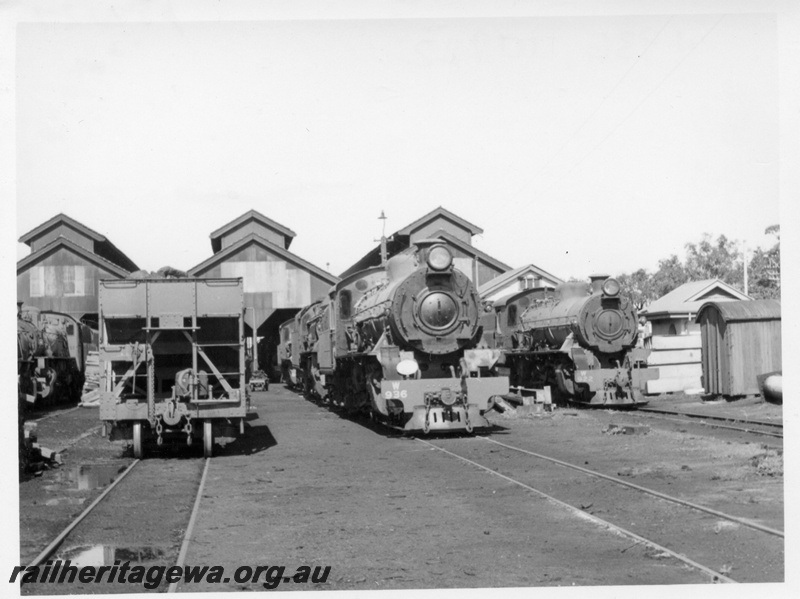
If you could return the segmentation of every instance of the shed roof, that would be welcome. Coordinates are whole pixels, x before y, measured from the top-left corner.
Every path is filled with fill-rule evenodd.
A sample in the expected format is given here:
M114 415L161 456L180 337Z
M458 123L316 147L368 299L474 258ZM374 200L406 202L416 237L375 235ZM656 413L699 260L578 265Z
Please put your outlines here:
M59 249L63 248L76 254L82 257L87 261L109 272L124 278L128 276L129 271L110 261L62 236L59 236L50 243L37 251L30 254L17 262L17 275L35 265L41 260L50 255Z
M731 300L751 300L748 296L729 285L718 279L707 279L705 280L687 282L648 305L642 312L651 318L658 316L678 316L697 313L700 308L714 293L727 297ZM714 301L727 301L718 299Z
M285 249L288 249L292 240L296 235L292 230L267 217L255 210L252 209L219 228L210 234L212 249L215 253L220 251L221 247L221 238L228 233L243 225L250 220L254 220L284 236L285 240Z
M315 275L324 281L332 285L338 282L339 278L321 269L309 262L258 235L251 233L233 244L218 252L206 260L188 270L187 273L190 277L194 277L214 266L223 262L230 256L251 244L257 244L287 261Z
M130 272L138 269L137 265L125 254L103 235L63 213L60 213L21 236L18 241L30 246L34 240L58 226L63 225L71 228L91 239L95 242L94 253L100 256L106 261L110 262Z
M19 242L31 245L32 241L56 225L62 223L67 225L82 233L88 237L96 241L106 241L106 237L102 235L63 213L60 213L26 233L19 238Z
M447 241L467 254L479 258L485 263L502 272L509 270L509 266L481 251L470 244L460 240L444 229L439 229L429 235L428 238L440 238ZM358 261L339 275L343 278L370 267L380 265L380 244L371 250ZM387 254L391 257L410 247L410 234L401 232L413 227L413 224L397 232L387 239ZM438 212L435 210L416 222L427 222L430 215ZM439 210L452 214L441 207Z
M558 284L564 283L563 280L532 264L527 264L522 266L508 271L488 281L480 286L478 291L482 296L491 294L497 291L505 285L518 279L528 272L533 273L550 280Z
M412 232L439 217L442 217L450 221L468 231L473 235L483 233L483 229L471 223L449 211L441 206L430 212L394 233L397 235L410 235Z
M725 323L766 320L781 320L781 306L779 300L769 299L762 300L746 300L736 301L706 302L699 310L695 321L700 322L701 316L706 309L717 309Z

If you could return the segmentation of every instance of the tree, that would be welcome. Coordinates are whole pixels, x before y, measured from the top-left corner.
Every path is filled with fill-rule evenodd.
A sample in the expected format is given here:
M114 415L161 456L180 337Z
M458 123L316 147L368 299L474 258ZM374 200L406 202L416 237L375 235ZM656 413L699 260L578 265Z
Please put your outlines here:
M728 284L741 289L743 285L743 275L742 256L735 241L729 240L725 235L721 235L714 242L709 234L704 234L702 240L698 243L687 243L685 269L689 280L719 279Z
M777 243L769 250L756 249L749 263L749 295L756 299L780 299L780 225L772 225L765 230L765 234L776 235Z
M624 274L618 277L622 293L626 296L631 298L637 310L641 310L645 306L654 299L652 289L652 276L647 273L645 269L640 269L630 274Z
M658 270L653 276L651 281L650 296L651 300L657 299L668 293L686 282L690 279L688 272L677 256L673 254L669 258L660 260Z
M729 240L725 235L721 235L715 240L708 234L704 234L701 242L685 244L686 256L683 262L675 253L668 258L659 261L657 271L651 274L642 268L631 274L622 274L619 279L623 292L631 298L638 309L642 309L651 302L665 295L688 281L717 278L740 289L742 288L743 274L741 255L734 241Z

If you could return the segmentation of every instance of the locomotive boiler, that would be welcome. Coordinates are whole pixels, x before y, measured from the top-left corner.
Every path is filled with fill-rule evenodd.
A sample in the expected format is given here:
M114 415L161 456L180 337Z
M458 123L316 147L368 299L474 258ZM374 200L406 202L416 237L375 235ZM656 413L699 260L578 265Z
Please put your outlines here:
M634 406L646 403L644 391L647 380L658 378L658 370L644 366L649 350L637 347L638 323L636 310L631 301L622 294L618 281L602 274L591 277L591 283L565 283L553 291L541 289L522 292L495 306L498 317L497 339L504 348L504 360L510 371L513 385L522 388L553 386L561 396L570 401L595 406Z
M484 413L493 406L493 397L508 392L508 377L496 376L493 368L501 352L489 348L477 349L481 337L480 316L481 305L475 287L464 273L454 267L452 251L440 240L424 240L389 259L384 267L377 267L354 274L338 283L318 310L314 311L300 335L311 350L307 363L309 391L350 411L364 410L387 425L407 431L471 431L475 428L488 426Z

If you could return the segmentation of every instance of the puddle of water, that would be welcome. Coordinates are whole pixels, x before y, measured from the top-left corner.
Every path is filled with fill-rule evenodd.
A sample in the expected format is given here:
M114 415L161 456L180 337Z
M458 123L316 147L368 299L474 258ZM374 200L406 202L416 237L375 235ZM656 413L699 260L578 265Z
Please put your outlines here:
M76 476L77 486L79 490L89 490L107 486L125 469L125 465L115 464L85 464L77 466L76 471Z
M90 490L104 487L110 484L127 467L126 464L116 463L109 463L105 464L81 464L75 467L63 470L56 475L56 480L62 483L66 483L72 488L67 490ZM47 488L47 490L58 490L57 486L54 485Z
M60 552L56 557L51 559L64 561L70 560L71 565L79 567L88 566L100 567L105 565L112 566L116 561L123 562L141 563L159 561L163 560L166 554L163 548L150 546L130 547L122 547L102 545L98 545L74 547Z
M48 499L45 503L46 506L71 505L82 505L86 500L86 498L64 497Z

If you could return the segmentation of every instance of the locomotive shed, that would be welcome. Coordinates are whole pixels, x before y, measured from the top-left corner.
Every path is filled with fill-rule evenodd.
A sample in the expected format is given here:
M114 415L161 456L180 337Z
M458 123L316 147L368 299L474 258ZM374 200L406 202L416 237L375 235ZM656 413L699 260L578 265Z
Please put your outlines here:
M737 582L783 581L783 540L719 518L691 515L628 491L609 491L595 481L491 444L479 436L427 437L428 442L470 459L578 508L574 511L417 441L328 410L277 384L254 394L245 437L220 449L210 463L185 564L221 565L231 571L242 565L332 566L325 585L282 585L278 590L325 589L377 589L707 583L713 578L664 552L588 519L597 518L651 540ZM699 431L652 429L643 435L608 434L608 422L627 423L627 413L565 409L531 418L491 415L491 438L504 444L552 456L773 528L782 530L782 478L758 473L770 451L757 438L729 440ZM152 489L152 504L171 506L148 516L148 528L137 527L136 495L123 493L125 481L108 496L120 491L115 507L129 516L126 522L106 515L89 516L59 550L64 556L76 547L124 545L128 555L141 555L150 564L173 565L182 541L203 463L201 448L153 451L135 484ZM128 441L109 442L96 433L76 441L64 454L67 465L27 484L21 502L24 564L83 506L64 504L66 498L92 496L69 490L57 480L79 463L111 464L120 470L133 459ZM40 436L58 435L71 441L96 424L83 409L50 418L40 424ZM23 594L134 591L132 585L24 585ZM178 591L262 590L260 585L228 583L179 586ZM173 484L163 484L167 469Z
M102 278L97 283L100 425L95 410L78 408L31 412L41 445L61 451L62 463L21 484L21 564L68 559L79 566L217 566L225 569L225 579L176 585L179 592L261 590L264 579L237 581L232 573L243 567L263 571L273 567L330 569L325 578L302 585L285 578L278 590L353 590L783 582L784 576L782 408L762 401L706 402L689 397L643 396L648 382L659 379L646 360L650 351L638 343L637 314L615 279L599 274L588 283L561 282L532 264L511 270L470 245L479 228L440 207L387 239L337 278L289 253L293 231L252 210L210 234L214 255L182 276ZM120 583L24 584L23 595L177 590L164 577L156 588ZM20 283L35 299L54 290L33 280ZM25 373L41 378L44 356L31 354ZM62 215L47 225L69 233L79 225ZM44 264L38 272L72 272L73 266ZM586 408L564 408L567 397ZM256 378L273 384L254 387Z

